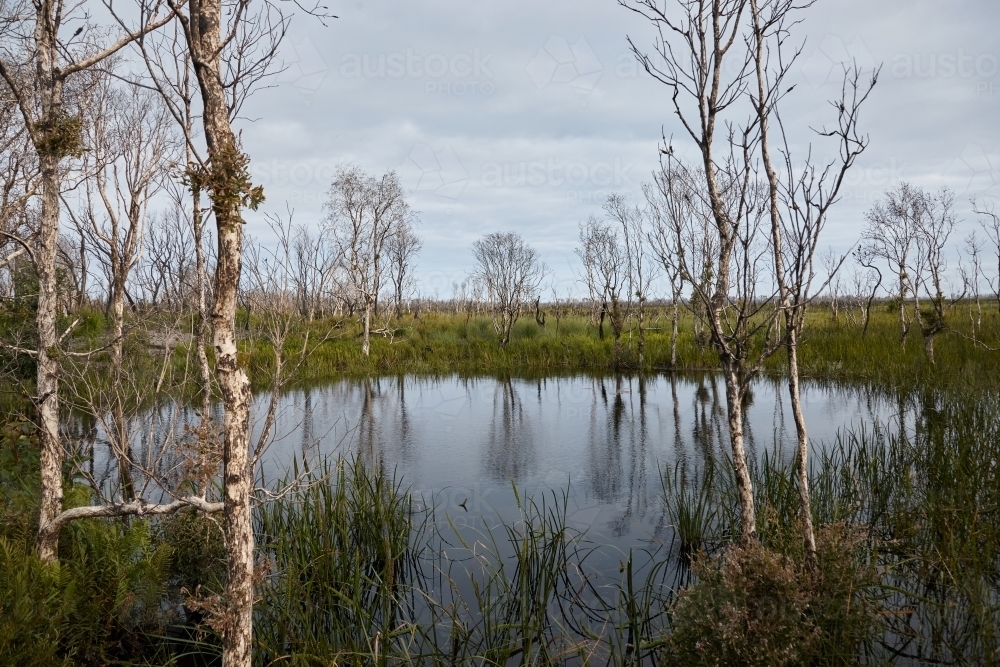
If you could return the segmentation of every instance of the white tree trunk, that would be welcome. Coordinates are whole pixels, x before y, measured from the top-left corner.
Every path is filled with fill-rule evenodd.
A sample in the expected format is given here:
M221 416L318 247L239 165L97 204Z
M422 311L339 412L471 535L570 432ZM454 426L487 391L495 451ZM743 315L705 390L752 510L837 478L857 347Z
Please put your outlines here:
M217 228L217 259L215 279L215 300L212 317L217 382L225 408L223 444L224 510L224 533L227 556L227 582L225 594L225 630L223 634L223 664L227 667L251 667L254 541L251 512L252 472L250 468L250 413L252 394L247 373L239 366L236 336L236 315L242 256L242 204L246 195L246 165L231 125L220 63L221 0L190 0L190 19L187 26L190 50L202 97L204 130L210 163L210 192Z
M677 357L677 353L678 327L679 311L676 297L672 306L671 325L671 341L670 364L672 369L676 369Z
M123 360L124 308L124 287L123 264L121 256L115 259L116 248L111 248L114 278L113 279L110 308L112 340L110 350L111 373L113 385L110 390L112 395L113 427L112 445L117 461L122 500L127 501L135 500L134 485L131 474L131 445L124 411L123 398L121 391L121 368Z
M788 327L786 345L789 367L789 376L788 381L790 400L797 433L796 456L796 473L800 500L803 537L807 557L811 565L816 565L816 543L811 508L808 471L808 437L807 428L801 405L800 384L797 353L798 349L798 330L794 325Z
M363 321L363 339L362 350L365 357L369 356L370 352L370 331L371 309L371 300L366 297L365 305L365 309Z
M206 296L207 281L204 251L204 220L201 210L201 199L199 193L195 193L192 198L193 220L193 232L195 247L198 318L197 335L197 353L202 397L201 418L201 423L204 428L210 420L212 391L211 371L206 351L207 347L211 344L210 337L209 319Z
M40 443L40 474L41 490L38 539L36 545L37 554L42 561L51 563L57 561L58 531L50 532L45 529L62 510L63 495L62 480L63 451L59 433L59 381L58 340L56 330L58 301L56 276L56 258L58 237L60 181L58 173L58 159L51 155L40 155L42 199L42 210L35 256L38 281L38 303L36 317L38 344L36 387L36 408L38 412Z
M744 393L736 374L732 369L724 369L728 419L734 471L740 505L741 527L741 540L747 544L756 538L756 520L752 481L749 472L744 445L743 408L742 400Z

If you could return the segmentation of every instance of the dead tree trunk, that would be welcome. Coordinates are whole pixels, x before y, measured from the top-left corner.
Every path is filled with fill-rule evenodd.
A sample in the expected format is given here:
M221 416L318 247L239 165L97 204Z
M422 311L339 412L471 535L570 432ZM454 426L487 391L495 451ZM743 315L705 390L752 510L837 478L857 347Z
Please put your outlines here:
M40 446L40 474L41 490L38 539L36 547L39 558L45 562L55 562L57 558L58 533L44 530L62 510L63 493L62 480L63 451L59 435L59 383L58 340L56 332L57 307L56 260L58 238L60 185L58 156L40 150L42 205L40 225L35 255L38 284L38 301L36 317L38 344L35 405L38 415ZM42 96L57 97L59 93L50 87Z
M222 3L218 0L189 0L185 29L193 65L200 89L203 107L203 126L209 160L207 168L191 167L188 174L193 190L209 192L217 228L217 257L212 321L216 379L225 409L223 441L224 507L224 532L227 555L227 581L225 593L225 629L223 635L223 663L228 667L250 667L252 656L252 626L254 543L251 512L252 476L250 457L250 411L252 396L248 375L239 364L236 337L236 317L242 256L242 208L256 208L263 200L262 190L251 185L248 172L248 157L241 152L231 124L221 69L221 33Z

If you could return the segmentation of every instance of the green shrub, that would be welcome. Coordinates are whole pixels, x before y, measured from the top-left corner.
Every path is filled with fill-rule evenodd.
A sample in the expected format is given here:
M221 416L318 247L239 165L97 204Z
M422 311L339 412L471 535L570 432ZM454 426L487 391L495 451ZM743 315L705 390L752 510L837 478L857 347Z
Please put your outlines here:
M76 665L149 664L165 647L160 639L170 618L160 607L170 548L152 543L148 524L142 520L132 522L87 520L75 522L65 529L60 550L60 563L44 564L35 556L31 540L0 536L0 655L0 665Z

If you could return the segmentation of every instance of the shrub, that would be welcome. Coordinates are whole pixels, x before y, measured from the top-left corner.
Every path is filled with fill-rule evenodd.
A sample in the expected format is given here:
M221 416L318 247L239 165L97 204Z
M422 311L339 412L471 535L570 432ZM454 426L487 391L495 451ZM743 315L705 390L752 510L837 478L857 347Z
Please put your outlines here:
M842 526L826 526L818 536L819 566L813 570L785 555L761 545L734 546L713 558L703 555L694 559L693 570L699 581L679 594L671 613L671 631L665 651L668 664L687 665L746 665L775 666L856 664L863 645L875 631L877 615L867 595L872 575L857 557L861 540Z
M164 648L160 640L167 618L160 606L169 547L152 545L147 522L135 521L127 526L120 521L74 521L61 541L59 564L44 564L35 556L31 540L0 536L0 643L0 665L78 665L145 664Z

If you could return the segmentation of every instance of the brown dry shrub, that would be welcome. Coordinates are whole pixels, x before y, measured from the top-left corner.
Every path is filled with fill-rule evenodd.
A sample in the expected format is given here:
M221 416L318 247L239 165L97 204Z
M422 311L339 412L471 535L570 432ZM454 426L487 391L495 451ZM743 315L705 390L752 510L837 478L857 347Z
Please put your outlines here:
M822 528L817 537L819 567L812 570L801 561L760 545L732 546L717 557L698 556L692 566L698 582L680 593L671 614L672 631L665 650L666 663L690 666L703 665L791 666L857 664L863 643L874 635L878 612L868 595L874 575L862 556L861 538L839 524Z

